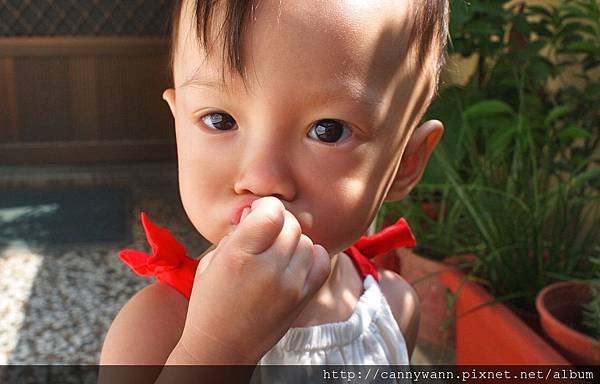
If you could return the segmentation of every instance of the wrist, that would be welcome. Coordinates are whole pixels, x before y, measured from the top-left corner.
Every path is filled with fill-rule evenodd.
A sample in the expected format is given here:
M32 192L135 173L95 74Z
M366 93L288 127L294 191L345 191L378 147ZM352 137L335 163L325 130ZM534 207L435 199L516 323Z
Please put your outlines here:
M255 356L252 354L246 353L238 346L225 343L205 333L199 334L184 331L172 354L179 361L183 364L196 365L194 364L211 365L256 365L260 359L260 356Z

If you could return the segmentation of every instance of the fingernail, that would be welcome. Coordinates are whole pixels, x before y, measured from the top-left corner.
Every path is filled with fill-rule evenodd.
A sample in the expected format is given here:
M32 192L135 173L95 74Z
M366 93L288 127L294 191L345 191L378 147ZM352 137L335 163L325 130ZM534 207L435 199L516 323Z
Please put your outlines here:
M244 220L244 219L248 214L250 212L250 208L249 207L245 207L243 211L241 217L240 222Z

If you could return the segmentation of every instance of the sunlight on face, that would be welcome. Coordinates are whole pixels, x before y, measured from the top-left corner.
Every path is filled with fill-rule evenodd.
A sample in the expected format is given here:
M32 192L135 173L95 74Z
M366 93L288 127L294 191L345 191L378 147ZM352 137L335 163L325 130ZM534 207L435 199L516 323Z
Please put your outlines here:
M188 216L200 233L215 244L233 228L230 217L234 208L249 196L276 196L299 221L305 234L334 254L347 248L365 232L383 201L396 173L409 130L416 124L432 88L431 79L415 68L407 52L411 15L410 2L374 1L369 8L361 2L309 2L299 1L263 1L253 12L254 22L243 37L242 56L246 60L247 91L239 77L233 77L221 85L221 57L208 57L199 47L191 26L191 12L184 8L175 63L176 108L175 113L181 198Z

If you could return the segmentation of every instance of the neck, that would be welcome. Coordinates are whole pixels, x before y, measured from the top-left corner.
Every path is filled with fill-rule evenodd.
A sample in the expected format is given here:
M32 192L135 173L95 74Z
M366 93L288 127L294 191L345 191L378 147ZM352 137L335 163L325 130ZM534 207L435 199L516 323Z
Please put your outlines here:
M294 327L302 327L316 325L331 322L343 321L347 319L354 309L356 302L362 291L362 282L360 278L356 279L357 274L352 263L348 257L341 252L332 257L330 274L325 282L310 300L291 326Z

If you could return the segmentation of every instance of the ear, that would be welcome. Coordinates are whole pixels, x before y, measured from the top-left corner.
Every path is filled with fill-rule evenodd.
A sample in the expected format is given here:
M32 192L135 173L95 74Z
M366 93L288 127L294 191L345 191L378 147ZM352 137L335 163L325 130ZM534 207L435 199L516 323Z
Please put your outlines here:
M168 88L163 92L162 97L168 104L174 119L176 114L175 103L176 96L175 89L171 88Z
M444 128L443 123L437 120L429 120L415 130L408 142L402 157L398 172L386 197L385 201L397 201L401 200L408 195L413 188L418 184L425 170L426 166L433 151L437 145L443 134Z

